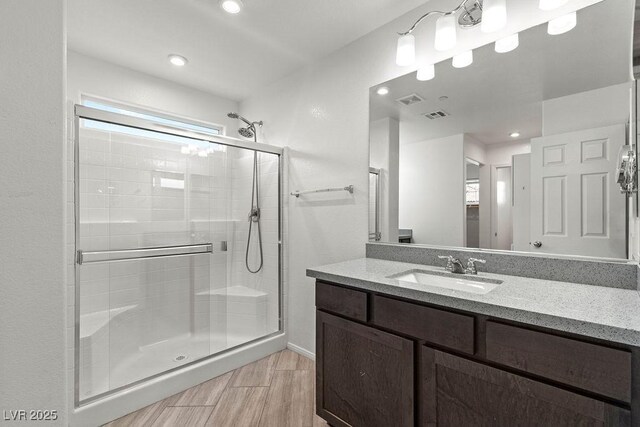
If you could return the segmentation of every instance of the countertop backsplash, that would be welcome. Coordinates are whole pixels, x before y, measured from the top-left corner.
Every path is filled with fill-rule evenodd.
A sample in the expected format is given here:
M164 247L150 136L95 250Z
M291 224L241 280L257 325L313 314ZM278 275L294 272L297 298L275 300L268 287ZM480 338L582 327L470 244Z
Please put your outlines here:
M500 252L469 249L432 247L402 244L366 243L366 257L370 258L410 263L444 267L446 262L437 256L450 255L460 259L464 264L469 257L479 258L486 260L486 264L478 264L478 270L490 273L599 286L633 290L640 290L640 278L638 272L638 263L634 261L616 260L599 260L595 258L549 257L519 253Z

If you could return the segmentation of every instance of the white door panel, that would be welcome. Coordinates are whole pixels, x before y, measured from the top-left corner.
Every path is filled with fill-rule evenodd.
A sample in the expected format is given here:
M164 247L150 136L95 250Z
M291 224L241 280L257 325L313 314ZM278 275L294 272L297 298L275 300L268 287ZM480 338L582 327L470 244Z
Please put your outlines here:
M512 156L513 178L513 242L513 250L518 251L530 251L531 223L531 187L530 189L531 174L530 170L531 164L531 154L520 154Z
M492 186L493 203L492 204L492 249L511 250L513 241L512 202L512 170L511 166L498 166L493 169Z
M614 177L618 150L625 142L625 125L612 126L531 139L531 242L539 241L543 245L538 248L532 246L531 250L539 252L621 258L626 258L625 198L619 191Z

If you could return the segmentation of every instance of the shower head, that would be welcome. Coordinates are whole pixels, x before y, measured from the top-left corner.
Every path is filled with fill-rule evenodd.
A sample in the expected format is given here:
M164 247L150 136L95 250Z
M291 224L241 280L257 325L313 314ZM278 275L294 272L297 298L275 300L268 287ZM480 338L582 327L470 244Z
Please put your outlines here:
M226 115L230 118L242 120L243 122L247 124L247 127L240 128L237 133L246 138L254 138L256 135L256 125L263 127L263 121L252 122L241 116L237 113L231 112Z
M234 119L239 119L246 123L247 125L251 125L252 123L248 120L241 116L237 113L232 112L227 114L228 117Z
M255 134L253 130L251 128L247 127L246 128L242 128L238 129L238 133L242 136L246 138L253 138Z

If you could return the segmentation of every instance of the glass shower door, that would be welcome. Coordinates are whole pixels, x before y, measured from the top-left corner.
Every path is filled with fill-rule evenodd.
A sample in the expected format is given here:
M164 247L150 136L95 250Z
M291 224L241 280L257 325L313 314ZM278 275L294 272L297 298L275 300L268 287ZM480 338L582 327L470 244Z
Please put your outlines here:
M202 358L211 354L211 307L209 293L216 262L220 257L225 258L223 241L213 241L211 213L214 203L227 204L210 196L215 188L226 188L226 149L211 143L118 125L83 119L79 131L79 195L79 233L78 250L80 350L79 395L80 400L113 390ZM225 228L226 207L215 212ZM224 286L227 278L214 275ZM223 170L213 172L214 166Z
M77 252L76 275L76 358L77 400L80 404L171 370L282 331L280 259L280 154L256 151L256 144L246 147L215 142L192 133L142 127L133 119L110 113L106 114L82 107L86 114L76 119L76 246ZM259 208L259 219L247 215L255 208ZM251 199L258 182L257 206Z

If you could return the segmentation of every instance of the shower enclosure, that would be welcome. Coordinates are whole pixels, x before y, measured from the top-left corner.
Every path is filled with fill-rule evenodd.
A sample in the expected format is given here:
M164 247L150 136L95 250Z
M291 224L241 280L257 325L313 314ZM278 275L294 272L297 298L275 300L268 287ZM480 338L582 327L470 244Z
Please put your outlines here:
M76 235L75 364L76 404L80 405L168 372L282 332L281 297L281 148L209 134L189 128L179 128L141 118L77 105L75 109L75 215ZM249 239L254 152L257 158L262 249L255 238ZM247 270L245 261L258 259L263 250L263 268L254 275Z

